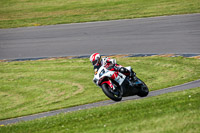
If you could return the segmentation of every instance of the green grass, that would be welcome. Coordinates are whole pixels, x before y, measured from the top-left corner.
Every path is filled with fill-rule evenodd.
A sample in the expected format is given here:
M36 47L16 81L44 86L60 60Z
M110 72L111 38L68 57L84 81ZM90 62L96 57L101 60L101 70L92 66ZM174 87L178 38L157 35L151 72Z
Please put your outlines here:
M159 16L166 15L182 14L195 13L200 13L200 0L0 0L0 28L24 27L31 26L47 25L58 24L73 23L86 22L107 20L126 19L145 17Z
M0 119L4 119L41 112L63 108L100 101L108 99L103 93L101 89L96 86L92 81L93 77L93 68L88 59L59 59L55 60L28 61L16 62L0 62L0 110ZM149 87L150 91L164 88L176 85L195 80L200 78L200 60L180 57L169 58L169 57L135 57L133 58L117 58L118 63L124 66L132 66L138 77L142 79Z
M8 133L12 132L19 133L35 132L39 133L50 132L56 132L63 133L61 132L80 133L120 133L162 133L160 132L169 133L196 133L200 131L200 103L199 105L200 97L200 88L195 88L193 89L171 93L164 94L159 96L151 97L139 100L128 101L107 106L84 110L73 112L36 120L25 122L20 123L8 126L4 126L0 127L0 132L4 133Z

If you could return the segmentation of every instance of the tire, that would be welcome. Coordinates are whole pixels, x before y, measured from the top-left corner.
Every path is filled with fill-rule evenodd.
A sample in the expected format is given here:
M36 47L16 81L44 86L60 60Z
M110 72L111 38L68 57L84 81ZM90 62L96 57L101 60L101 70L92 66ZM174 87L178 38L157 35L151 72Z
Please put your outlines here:
M102 87L102 89L105 95L111 99L115 101L121 101L122 97L120 93L118 96L113 93L110 91L111 89L109 85L107 84L103 84Z
M138 78L138 80L139 80L143 83L141 83L139 91L137 95L141 97L145 97L149 94L149 90L147 86L143 81Z

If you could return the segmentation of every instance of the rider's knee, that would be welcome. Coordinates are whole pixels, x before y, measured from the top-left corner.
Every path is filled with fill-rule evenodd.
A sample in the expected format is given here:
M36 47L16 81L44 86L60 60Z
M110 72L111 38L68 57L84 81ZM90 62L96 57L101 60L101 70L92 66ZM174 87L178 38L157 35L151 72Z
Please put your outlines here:
M123 73L125 75L129 76L130 75L130 71L127 69L123 67L122 66L119 70L119 72Z

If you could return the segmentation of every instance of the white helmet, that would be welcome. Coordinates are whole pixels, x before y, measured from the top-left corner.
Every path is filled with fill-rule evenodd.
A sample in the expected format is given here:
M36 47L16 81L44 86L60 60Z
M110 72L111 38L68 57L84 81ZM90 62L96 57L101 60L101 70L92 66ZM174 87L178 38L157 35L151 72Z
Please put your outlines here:
M99 62L100 64L101 59L101 55L98 53L93 53L90 57L90 62L91 62L93 66L96 66Z

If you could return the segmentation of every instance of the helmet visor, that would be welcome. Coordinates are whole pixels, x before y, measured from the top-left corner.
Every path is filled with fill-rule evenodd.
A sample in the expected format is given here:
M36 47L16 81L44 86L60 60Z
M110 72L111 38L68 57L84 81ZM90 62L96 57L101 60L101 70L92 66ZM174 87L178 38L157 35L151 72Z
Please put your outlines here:
M97 64L97 60L96 60L91 63L94 65L96 65Z

